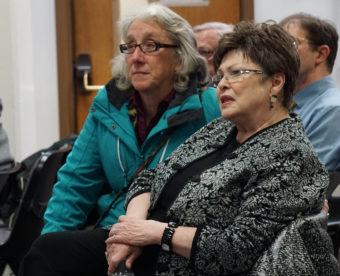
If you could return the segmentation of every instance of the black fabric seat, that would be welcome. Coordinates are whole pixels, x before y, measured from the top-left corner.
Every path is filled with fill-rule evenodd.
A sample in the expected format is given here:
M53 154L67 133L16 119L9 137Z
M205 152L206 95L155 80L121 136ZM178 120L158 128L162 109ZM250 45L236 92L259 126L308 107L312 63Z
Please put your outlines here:
M334 254L339 261L340 238L340 192L338 196L334 192L340 184L340 171L329 172L330 181L326 196L328 200L329 208L329 214L328 225L327 230L332 239L334 248Z
M17 198L13 198L13 185L15 182L18 173L19 173L22 166L20 162L15 162L12 168L5 170L1 170L0 173L0 227L2 227L8 224L8 218L7 214L11 213L13 210L12 211L12 206L17 205L17 201L20 196L21 192L19 189L18 193L18 197ZM0 239L1 241L1 236Z
M16 173L18 172L21 167L21 163L17 162L13 165L13 167L12 168L5 170L0 170L0 193L1 193L5 185L8 181L8 179Z
M71 145L60 149L42 152L33 165L26 182L23 187L22 195L17 208L14 213L9 225L0 228L0 274L1 276L7 263L11 268L16 275L18 270L21 259L26 254L34 240L39 236L43 226L43 215L52 193L52 189L57 177L57 171L65 162L67 156L71 149Z

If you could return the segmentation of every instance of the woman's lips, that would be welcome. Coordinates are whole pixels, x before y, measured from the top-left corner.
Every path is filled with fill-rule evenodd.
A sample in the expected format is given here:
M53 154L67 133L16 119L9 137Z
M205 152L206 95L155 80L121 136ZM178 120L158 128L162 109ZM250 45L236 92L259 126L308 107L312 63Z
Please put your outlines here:
M132 75L144 75L148 73L141 71L136 71L132 73L134 74Z
M147 73L145 72L139 71L135 71L137 72L133 72L132 77L136 80L144 80L147 75Z
M233 101L234 103L234 99L231 97L227 95L223 95L220 97L220 101L223 107L224 106L231 104Z

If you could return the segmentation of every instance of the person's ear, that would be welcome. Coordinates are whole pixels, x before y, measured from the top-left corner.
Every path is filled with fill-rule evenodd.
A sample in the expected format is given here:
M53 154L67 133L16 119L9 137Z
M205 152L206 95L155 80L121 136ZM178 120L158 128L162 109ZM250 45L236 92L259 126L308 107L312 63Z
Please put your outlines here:
M285 83L285 74L283 73L275 73L271 78L271 93L274 95L278 96L278 95L283 88L283 87Z
M320 45L322 46L318 46L317 49L318 54L315 61L317 65L318 65L325 62L327 59L330 53L330 50L328 45Z
M181 69L181 65L179 64L177 64L175 68L175 71L176 73Z
M177 73L181 68L181 64L178 60L174 68L175 73Z

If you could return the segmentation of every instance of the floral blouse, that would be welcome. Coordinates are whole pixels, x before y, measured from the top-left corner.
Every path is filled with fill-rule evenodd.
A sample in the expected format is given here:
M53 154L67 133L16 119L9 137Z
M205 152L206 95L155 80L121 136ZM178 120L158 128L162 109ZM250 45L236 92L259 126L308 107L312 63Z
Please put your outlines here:
M226 275L235 273L246 274L264 250L268 248L279 232L297 218L319 213L322 207L328 182L328 175L305 135L300 118L292 113L290 117L258 132L244 142L222 162L204 171L197 177L192 177L169 208L166 215L167 221L173 221L183 226L197 227L189 260L172 252L159 251L156 275ZM220 147L227 141L235 126L224 118L219 118L199 130L180 146L162 163L155 169L144 171L134 180L127 195L126 206L133 197L145 192L151 192L151 201L150 212L153 209L164 187L175 174L192 162L203 158Z

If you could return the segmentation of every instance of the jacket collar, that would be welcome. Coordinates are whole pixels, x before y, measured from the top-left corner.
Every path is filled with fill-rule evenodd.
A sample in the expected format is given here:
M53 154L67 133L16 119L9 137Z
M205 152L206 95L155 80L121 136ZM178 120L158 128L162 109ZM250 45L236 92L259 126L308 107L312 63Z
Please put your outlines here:
M182 108L180 107L187 99L193 95L198 94L197 91L198 78L197 74L192 74L190 78L188 88L182 92L175 92L175 94L169 105L167 110L173 109L177 107L179 111L173 114L168 116L167 121L167 127L172 128L187 122L196 120L204 117L201 103L199 98L196 99L196 104L192 105L191 103L191 108ZM115 79L113 77L106 86L107 96L110 103L116 108L120 110L124 103L126 103L135 90L132 88L125 90L121 90L117 88Z
M193 161L205 156L219 148L230 141L233 132L236 131L236 126L222 117L216 119L202 128L193 136L188 141L196 140L194 142L202 146L198 147L193 147L189 144L190 150L190 156L179 158L176 162L180 159L182 163L178 163L183 167ZM274 140L276 144L284 137L289 134L298 137L304 137L302 123L300 119L295 113L290 114L290 118L284 119L268 127L261 130L246 140L234 151L233 156L236 156L240 153L249 152L249 148L251 148L259 142L259 141L266 142ZM183 154L187 155L186 150L182 150ZM183 146L188 147L185 143Z
M134 89L132 87L126 90L121 90L117 88L116 83L116 81L113 77L108 83L106 86L107 95L110 103L118 109L121 109L122 105L129 100L130 96L134 93ZM173 99L170 103L168 109L175 107L179 105L184 102L184 100L191 96L192 95L197 93L196 89L198 86L197 74L191 74L188 87L185 91L181 92L175 92L175 95Z
M322 97L322 94L327 92L328 89L336 87L334 81L333 76L329 75L312 83L296 93L293 98L294 101L298 107L299 107L303 106L309 102L313 101L318 97Z
M135 91L131 88L126 90L121 90L117 88L115 78L112 78L106 85L107 96L110 103L119 110L120 110L123 104L128 101L130 97L134 92Z

